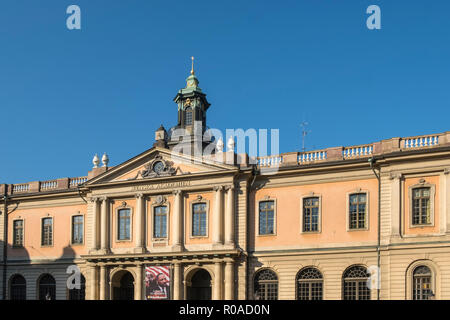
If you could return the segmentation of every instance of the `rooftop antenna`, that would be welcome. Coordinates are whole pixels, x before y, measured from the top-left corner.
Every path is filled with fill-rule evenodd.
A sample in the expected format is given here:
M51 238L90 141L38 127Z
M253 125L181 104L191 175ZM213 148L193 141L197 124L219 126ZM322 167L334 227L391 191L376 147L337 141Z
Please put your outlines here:
M310 130L306 130L306 128L309 124L308 122L304 121L299 125L302 127L302 152L305 152L305 139L307 134L311 132Z

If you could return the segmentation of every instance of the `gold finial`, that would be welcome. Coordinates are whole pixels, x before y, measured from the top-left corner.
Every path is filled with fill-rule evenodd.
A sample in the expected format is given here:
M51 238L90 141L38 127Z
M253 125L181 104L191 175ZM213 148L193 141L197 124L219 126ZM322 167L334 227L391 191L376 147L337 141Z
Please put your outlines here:
M193 75L194 75L194 57L193 56L191 57L192 61L192 68L190 73Z

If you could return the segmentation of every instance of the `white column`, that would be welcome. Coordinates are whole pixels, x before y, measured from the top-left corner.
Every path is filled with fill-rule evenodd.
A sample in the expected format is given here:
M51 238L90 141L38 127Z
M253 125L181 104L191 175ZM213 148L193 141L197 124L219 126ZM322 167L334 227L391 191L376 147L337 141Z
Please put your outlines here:
M102 200L101 207L101 249L103 254L105 254L109 252L109 246L108 242L109 236L109 222L108 215L109 203L108 198L104 197L100 200Z
M398 237L400 236L400 232L401 228L400 224L401 210L401 204L402 200L401 193L401 174L396 174L391 176L392 181L391 182L391 236Z
M214 284L213 300L221 300L222 298L222 286L223 282L222 273L222 262L216 262L214 266L214 277L215 275Z
M97 298L97 294L96 296L97 290L97 267L94 265L90 267L90 300L96 300Z
M106 267L105 265L101 265L100 268L100 290L99 299L102 300L106 300L106 283L107 285L106 277Z
M234 224L235 214L235 202L234 198L235 190L234 185L232 185L228 187L227 192L227 203L225 217L225 244L230 245L234 245L235 239L235 228Z
M99 217L99 199L97 198L92 198L91 200L93 208L92 221L92 238L91 251L95 251L98 250L99 246Z
M135 300L142 300L143 282L143 266L140 264L138 264L136 270L136 274L135 287L136 285L135 294Z
M183 245L183 213L182 194L182 190L175 190L173 193L175 197L174 202L173 222L172 226L173 238L173 249L177 251L182 249Z
M441 191L439 196L445 197L444 198L444 212L439 214L445 214L445 231L447 234L450 233L450 173L450 169L445 169L444 172L444 182L445 180L444 186L445 186L443 191Z
M215 192L214 210L213 225L213 234L212 236L213 240L213 244L218 245L224 244L223 243L223 236L222 232L223 228L223 187L219 186L214 188Z
M234 265L233 261L227 261L225 267L225 300L234 300Z
M183 298L183 289L182 285L183 277L183 272L182 265L179 263L175 263L174 266L174 270L173 277L174 275L173 284L174 282L173 300L182 300Z
M136 231L135 238L135 253L143 253L144 251L144 245L145 241L144 238L145 216L145 197L141 194L136 194L137 201L136 202L136 220L135 227Z

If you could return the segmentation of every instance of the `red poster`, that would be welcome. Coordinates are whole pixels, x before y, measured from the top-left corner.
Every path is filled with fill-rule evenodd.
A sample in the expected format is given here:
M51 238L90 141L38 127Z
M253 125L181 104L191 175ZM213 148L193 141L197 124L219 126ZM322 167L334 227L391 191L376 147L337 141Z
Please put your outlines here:
M146 300L170 300L170 266L145 266L145 272Z

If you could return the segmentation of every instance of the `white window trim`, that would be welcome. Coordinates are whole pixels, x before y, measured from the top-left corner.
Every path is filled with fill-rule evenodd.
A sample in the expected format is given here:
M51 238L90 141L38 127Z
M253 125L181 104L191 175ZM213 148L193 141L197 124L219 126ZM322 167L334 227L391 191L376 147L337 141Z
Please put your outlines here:
M257 220L256 229L257 227L256 233L258 237L269 237L276 236L277 234L277 199L266 196L266 197L257 201L257 205L255 209L256 213ZM268 201L273 201L274 203L274 220L273 233L269 234L260 234L260 213L259 209L261 201L262 202L266 202Z
M413 274L415 269L420 266L425 266L429 268L432 274L431 279L431 290L435 295L435 299L438 300L440 299L440 288L441 290L440 281L440 274L439 270L433 261L429 260L417 260L412 263L408 268L406 272L407 281L406 282L406 300L413 300L413 287L414 283Z
M114 229L116 234L115 238L116 243L132 242L133 240L133 208L126 204L120 206L115 209L115 222L114 222L116 226ZM120 229L119 220L119 211L124 209L129 209L130 211L130 238L128 239L119 239L119 227Z
M432 184L425 182L412 185L408 187L409 214L409 228L414 228L435 227L435 195L436 193L434 184ZM430 188L430 224L413 224L413 190L417 188L426 188Z
M72 214L70 217L71 224L70 225L71 232L70 233L70 242L72 246L82 246L85 244L85 240L86 232L85 234L86 229L85 224L85 214L78 212L79 213ZM82 216L83 218L83 235L82 242L80 243L74 243L73 240L73 217L77 217L75 216Z
M54 247L54 243L55 225L55 220L53 215L47 214L47 216L41 217L40 236L40 247L46 248L50 247ZM43 220L49 218L53 219L52 220L52 232L51 245L44 245L42 239L43 241Z
M301 207L300 216L300 233L303 234L316 234L321 233L322 229L322 196L323 195L312 192L308 194L306 194L301 196L300 201L300 209ZM306 198L318 198L319 200L319 209L318 216L319 214L318 221L318 230L316 231L304 231L304 199L308 199Z
M368 190L358 188L356 189L346 193L346 231L349 232L368 231L370 223L369 224L370 212L370 194ZM366 194L366 202L365 223L365 227L363 228L350 228L350 196L354 194Z
M25 248L25 219L20 217L16 218L15 217L12 221L12 248L14 249L18 249ZM22 221L22 245L15 245L14 240L15 242L15 236L14 232L15 230L14 225L15 221Z
M164 201L166 202L160 203L153 202L151 205L151 210L150 215L151 213L150 221L151 221L150 225L151 239L152 241L160 243L163 242L168 242L170 236L169 232L170 228L170 205L169 201ZM155 214L154 209L157 207L161 207L164 206L167 208L166 217L166 237L155 237L154 234L154 227L155 223L154 220Z
M196 199L189 202L190 213L189 215L190 235L190 239L204 238L208 238L209 236L209 217L210 201L206 199L203 199L200 195L200 197ZM193 206L199 203L205 203L206 205L206 235L194 235L193 232L193 215L194 211L193 210Z

